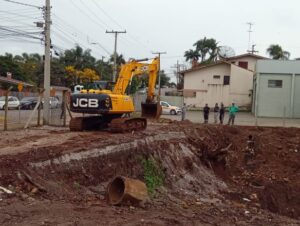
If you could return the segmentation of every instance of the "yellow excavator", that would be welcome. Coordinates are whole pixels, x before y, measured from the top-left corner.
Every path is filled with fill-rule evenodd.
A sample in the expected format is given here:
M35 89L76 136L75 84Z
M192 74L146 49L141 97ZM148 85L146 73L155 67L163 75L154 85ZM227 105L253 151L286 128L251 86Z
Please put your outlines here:
M108 129L113 132L125 132L129 131L142 130L147 127L147 118L153 118L157 119L160 117L162 109L155 97L155 86L159 68L159 58L154 58L151 63L148 63L148 59L135 60L131 60L127 63L122 65L117 81L115 84L111 82L102 81L94 82L78 93L72 94L70 100L70 110L75 113L83 113L84 117L73 117L70 122L69 125L71 131L95 130ZM148 88L146 101L142 103L142 117L128 117L129 114L135 111L134 105L131 96L127 95L126 91L134 76L146 75L148 75Z

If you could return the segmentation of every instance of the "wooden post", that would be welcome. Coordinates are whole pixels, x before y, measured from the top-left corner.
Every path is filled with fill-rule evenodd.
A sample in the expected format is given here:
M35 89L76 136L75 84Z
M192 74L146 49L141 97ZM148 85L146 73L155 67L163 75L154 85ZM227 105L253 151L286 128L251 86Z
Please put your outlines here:
M67 101L67 91L64 90L63 93L63 104L62 102L63 106L63 125L65 128L66 124L66 115Z
M38 109L38 115L37 122L37 126L38 126L42 125L40 123L41 113L42 101L42 95L44 91L44 89L40 89L42 90L39 90L39 100L41 100L41 101L36 104L39 104Z
M11 85L11 88L10 86L6 92L5 97L5 108L4 123L4 131L7 131L7 123L8 107L8 96L10 92L13 87Z

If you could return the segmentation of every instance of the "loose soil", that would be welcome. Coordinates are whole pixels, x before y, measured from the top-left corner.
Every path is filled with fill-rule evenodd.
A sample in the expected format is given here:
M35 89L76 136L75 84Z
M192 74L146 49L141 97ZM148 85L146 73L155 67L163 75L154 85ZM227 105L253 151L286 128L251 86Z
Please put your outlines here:
M300 129L292 128L236 127L193 124L188 121L176 122L161 119L161 123L153 123L143 132L119 134L111 134L107 132L70 132L66 129L47 127L20 131L0 132L0 186L10 190L12 195L0 190L0 225L7 225L300 225ZM144 170L142 162L147 159L156 162L164 176L164 184L155 191L145 205L128 204L119 206L110 206L106 200L106 189L109 181L118 175L126 176L144 181ZM244 158L249 135L253 135L255 156L246 163Z

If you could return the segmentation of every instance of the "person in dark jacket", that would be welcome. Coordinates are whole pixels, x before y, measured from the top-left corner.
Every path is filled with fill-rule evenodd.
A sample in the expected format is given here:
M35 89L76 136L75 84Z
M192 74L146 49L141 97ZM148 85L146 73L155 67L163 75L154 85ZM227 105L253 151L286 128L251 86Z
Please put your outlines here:
M216 103L214 109L214 123L217 123L218 121L218 119L220 108L218 105L218 103Z
M220 106L219 116L220 124L223 124L225 112L225 108L222 102Z
M205 104L205 107L203 108L204 118L204 123L207 124L208 123L210 108L209 109L208 104Z

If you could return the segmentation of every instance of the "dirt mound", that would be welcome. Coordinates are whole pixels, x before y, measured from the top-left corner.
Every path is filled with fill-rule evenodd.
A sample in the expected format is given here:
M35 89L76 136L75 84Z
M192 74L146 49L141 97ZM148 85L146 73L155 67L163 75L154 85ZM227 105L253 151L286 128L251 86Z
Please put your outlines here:
M200 222L204 225L220 224L225 225L281 225L285 224L298 225L298 221L272 214L265 210L297 219L300 217L300 183L298 179L300 175L300 129L295 129L217 126L194 124L186 120L185 122L170 122L161 124L153 124L144 132L124 134L111 134L104 132L78 133L67 134L63 131L56 132L51 131L51 143L45 143L45 137L39 137L32 132L28 133L35 138L35 145L29 142L25 144L21 154L17 145L10 145L10 150L15 150L20 154L0 156L0 185L13 191L15 195L0 194L8 202L7 208L21 200L35 199L37 207L46 205L43 200L51 200L55 209L58 202L65 207L72 205L83 206L81 210L72 210L68 215L71 220L77 211L82 217L90 211L90 217L103 213L103 222L93 221L90 225L106 223L136 225L140 225L142 219L150 225L196 224ZM143 209L136 207L111 207L106 204L105 197L107 183L117 175L121 175L145 181L149 189L153 190L152 201ZM254 154L249 161L244 161L250 134L253 138L253 146ZM61 139L54 141L55 136ZM27 220L27 224L34 223ZM116 214L119 218L113 219ZM130 218L134 223L130 224ZM44 131L42 135L47 135Z

